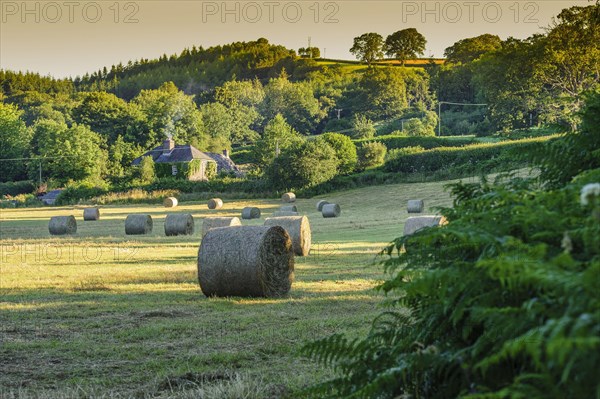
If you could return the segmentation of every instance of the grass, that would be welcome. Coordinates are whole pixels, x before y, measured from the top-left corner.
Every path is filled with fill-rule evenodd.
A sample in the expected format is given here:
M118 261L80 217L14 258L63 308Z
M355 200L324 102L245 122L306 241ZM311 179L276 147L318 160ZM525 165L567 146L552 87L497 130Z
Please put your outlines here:
M296 279L289 297L284 299L205 298L198 287L196 262L202 218L209 215L236 216L248 205L259 206L266 217L282 204L276 200L227 201L221 210L209 211L205 203L184 202L172 211L157 205L102 206L100 222L82 222L82 207L53 207L0 210L0 398L37 397L41 398L94 397L275 398L288 396L307 386L331 376L330 372L297 355L297 351L305 342L338 333L358 336L367 332L371 321L381 310L382 295L372 289L384 278L375 256L391 240L401 234L406 216L406 201L410 198L425 198L428 213L435 206L450 206L450 199L443 189L445 182L388 185L340 192L309 200L299 199L296 205L309 217L313 232L313 249L309 258L296 257ZM196 233L190 237L164 237L163 218L170 212L191 212L196 220ZM131 213L148 213L154 217L154 232L149 236L126 237L123 232L124 218ZM73 237L50 237L46 229L50 216L70 214L77 216L79 232ZM324 219L316 212L315 205L320 198L341 204L342 216L337 219ZM256 220L244 224L263 224Z

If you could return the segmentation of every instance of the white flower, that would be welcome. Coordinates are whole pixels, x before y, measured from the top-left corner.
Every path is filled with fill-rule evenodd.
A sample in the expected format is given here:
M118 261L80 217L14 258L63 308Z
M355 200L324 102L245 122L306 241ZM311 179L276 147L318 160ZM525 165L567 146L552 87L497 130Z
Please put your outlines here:
M600 183L591 183L593 184L588 184L584 186L581 190L581 194L580 199L581 205L586 206L587 206L592 198L592 197L597 196L595 197L600 197Z

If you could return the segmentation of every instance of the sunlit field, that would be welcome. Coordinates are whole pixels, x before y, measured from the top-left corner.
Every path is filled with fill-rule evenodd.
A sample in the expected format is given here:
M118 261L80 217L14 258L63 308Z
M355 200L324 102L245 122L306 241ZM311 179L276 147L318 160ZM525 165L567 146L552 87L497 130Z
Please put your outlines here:
M0 397L80 397L93 396L261 398L285 397L331 375L297 354L304 342L338 333L354 336L366 333L374 316L381 311L382 295L373 289L384 278L377 254L392 239L402 234L408 198L423 198L429 213L437 206L450 206L450 198L443 188L447 182L389 185L335 193L325 197L297 200L298 209L309 217L312 228L313 245L310 257L296 257L295 281L288 299L207 298L201 293L197 280L196 258L200 241L201 219L207 216L239 216L242 208L251 205L261 207L262 219L243 223L258 225L282 204L278 200L227 201L221 210L209 211L205 203L183 203L173 210L158 205L108 206L101 208L101 220L87 223L82 220L83 206L1 210L0 339ZM193 213L196 223L196 234L186 237L164 237L164 217L171 212ZM124 236L124 218L130 213L148 213L154 218L154 230L150 236ZM50 237L47 227L50 216L75 214L78 222L78 234L68 237ZM342 217L324 220L314 207L319 198L342 205Z

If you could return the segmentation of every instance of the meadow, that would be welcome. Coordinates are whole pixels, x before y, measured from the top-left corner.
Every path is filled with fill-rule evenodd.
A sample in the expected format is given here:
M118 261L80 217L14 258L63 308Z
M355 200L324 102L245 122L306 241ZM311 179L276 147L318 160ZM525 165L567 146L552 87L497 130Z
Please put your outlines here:
M451 200L444 189L445 182L388 185L363 188L297 201L298 209L311 220L313 244L310 257L296 257L295 278L289 297L281 299L207 298L201 293L197 279L196 259L200 240L201 218L208 216L239 216L242 208L251 205L262 209L262 220L244 221L244 224L259 224L282 204L279 200L226 200L223 209L209 212L205 202L183 202L175 210L156 205L103 206L99 222L82 222L82 206L0 209L0 397L122 397L277 398L293 395L305 387L332 376L329 372L297 354L304 343L336 333L358 336L367 333L371 321L382 309L385 297L373 288L384 278L378 254L387 243L402 234L408 198L423 198L429 214L438 206L451 206ZM185 237L164 237L163 223L166 214L174 212L192 213L196 221L196 234ZM147 236L124 236L124 218L130 213L148 213L154 217L154 232ZM75 214L78 222L78 234L67 237L51 237L46 229L50 216ZM319 198L338 203L342 208L341 218L324 220L314 207Z

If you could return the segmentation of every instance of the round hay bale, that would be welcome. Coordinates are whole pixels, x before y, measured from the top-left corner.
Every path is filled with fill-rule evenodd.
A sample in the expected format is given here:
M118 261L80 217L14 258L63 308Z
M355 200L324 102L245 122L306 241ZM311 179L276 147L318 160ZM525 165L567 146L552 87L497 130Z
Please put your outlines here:
M50 235L66 235L75 234L77 231L77 225L76 220L74 216L70 215L71 216L59 216L51 217L48 227Z
M319 212L323 212L322 211L323 206L329 204L329 202L325 200L321 200L317 202L316 207Z
M272 215L272 217L276 217L293 216L299 216L299 214L298 212L280 211L275 211Z
M83 213L83 217L84 221L94 221L99 220L100 216L100 213L99 208L85 208Z
M296 196L294 193L290 192L289 192L282 195L282 201L286 203L291 203L296 201Z
M284 212L298 212L297 206L295 205L284 205L279 208L279 211Z
M211 217L209 218L204 218L202 226L202 238L206 235L208 231L215 228L237 226L241 226L241 220L237 217Z
M237 226L233 227L216 228L208 231L201 244L198 256L198 278L202 292L208 297L212 296L275 297L283 296L289 292L294 278L294 257L292 243L290 237L283 227L276 226Z
M341 213L341 209L339 205L338 204L334 204L328 203L330 204L325 204L322 208L322 214L324 218L332 218L339 217Z
M125 231L126 235L138 235L151 234L153 227L153 221L151 215L131 214L133 215L128 215L125 221Z
M446 218L442 216L436 216L429 215L423 216L409 217L406 221L404 227L403 235L410 235L426 227L434 227L441 226L447 224Z
M164 207L168 208L172 208L177 207L178 203L178 202L177 198L173 197L168 197L164 199L163 203Z
M419 213L423 212L424 208L424 201L422 200L409 200L407 204L407 212L410 213Z
M223 203L222 199L218 198L213 198L208 201L208 208L212 210L216 209L220 209L223 205Z
M265 221L264 226L280 226L284 228L291 237L294 253L299 256L308 256L311 245L311 230L309 221L306 216L289 216L287 217L277 217L267 218Z
M192 214L169 214L166 218L164 224L165 235L167 236L188 235L192 235L194 232L194 220Z
M261 212L259 208L253 207L246 207L244 208L243 208L241 216L242 216L242 219L256 219L260 218L261 214Z

